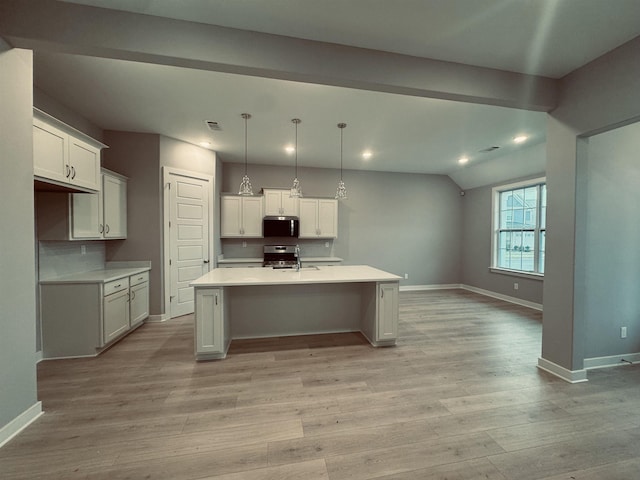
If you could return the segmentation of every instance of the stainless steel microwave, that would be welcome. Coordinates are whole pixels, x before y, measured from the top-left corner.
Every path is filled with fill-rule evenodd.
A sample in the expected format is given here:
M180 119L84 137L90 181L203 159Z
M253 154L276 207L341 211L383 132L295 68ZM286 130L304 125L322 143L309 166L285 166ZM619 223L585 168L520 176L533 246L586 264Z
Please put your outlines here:
M293 237L297 238L299 234L299 221L298 217L290 216L267 216L263 218L263 237Z

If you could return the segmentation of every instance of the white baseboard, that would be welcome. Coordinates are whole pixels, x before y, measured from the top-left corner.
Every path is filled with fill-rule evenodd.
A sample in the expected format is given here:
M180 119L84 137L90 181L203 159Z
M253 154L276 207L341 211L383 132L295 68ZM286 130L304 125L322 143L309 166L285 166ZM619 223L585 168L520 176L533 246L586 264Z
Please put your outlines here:
M539 357L537 367L570 383L579 383L588 381L587 376L587 369L575 370L569 370L563 367L541 357Z
M17 435L41 415L43 414L41 401L38 401L24 412L0 429L0 448Z
M146 322L153 323L164 322L170 320L170 317L168 313L162 313L164 314L154 315L149 315L149 317L144 321Z
M601 357L584 358L584 368L588 370L590 369L607 368L624 365L628 365L630 363L636 363L640 362L640 353L631 353L627 354Z
M543 305L538 303L533 302L506 295L475 287L463 284L460 287L460 288L476 293L491 297L537 310L542 311L543 309Z
M399 289L401 291L423 291L434 290L457 289L462 288L462 284L437 284L433 285L414 285L400 286Z

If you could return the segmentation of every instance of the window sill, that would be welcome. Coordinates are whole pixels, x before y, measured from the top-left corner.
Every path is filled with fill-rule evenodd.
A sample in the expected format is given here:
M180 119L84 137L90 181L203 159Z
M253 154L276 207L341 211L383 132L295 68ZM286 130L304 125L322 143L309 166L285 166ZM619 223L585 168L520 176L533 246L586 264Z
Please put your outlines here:
M543 281L544 279L544 274L538 273L525 272L494 267L489 267L489 270L494 273L512 276L524 278L530 278L528 279Z

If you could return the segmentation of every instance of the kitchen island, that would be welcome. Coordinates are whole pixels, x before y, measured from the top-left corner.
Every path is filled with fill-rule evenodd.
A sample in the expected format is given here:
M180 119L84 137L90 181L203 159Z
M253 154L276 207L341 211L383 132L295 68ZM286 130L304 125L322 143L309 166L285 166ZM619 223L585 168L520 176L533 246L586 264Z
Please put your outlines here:
M191 283L195 291L195 354L197 360L225 359L231 339L361 331L373 346L394 346L397 337L399 276L368 266L323 266L297 269L246 268L216 268Z

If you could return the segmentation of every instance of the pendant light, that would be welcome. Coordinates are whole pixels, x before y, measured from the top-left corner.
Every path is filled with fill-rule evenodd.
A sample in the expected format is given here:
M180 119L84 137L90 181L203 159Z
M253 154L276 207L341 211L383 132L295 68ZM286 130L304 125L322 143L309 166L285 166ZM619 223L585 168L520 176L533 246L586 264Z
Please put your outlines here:
M340 179L337 188L335 198L338 199L347 199L347 193L345 185L343 179L343 134L344 128L348 125L345 123L336 124L340 130Z
M253 195L252 185L249 178L247 174L247 122L251 117L251 115L247 113L242 113L241 116L244 120L245 124L245 144L244 165L245 163L244 175L241 182L239 190L239 195L243 195L248 196Z
M299 181L297 177L298 177L298 142L297 140L298 136L297 132L298 128L298 124L301 123L301 119L295 118L291 120L295 125L295 175L292 187L290 191L290 197L301 197L303 196Z

